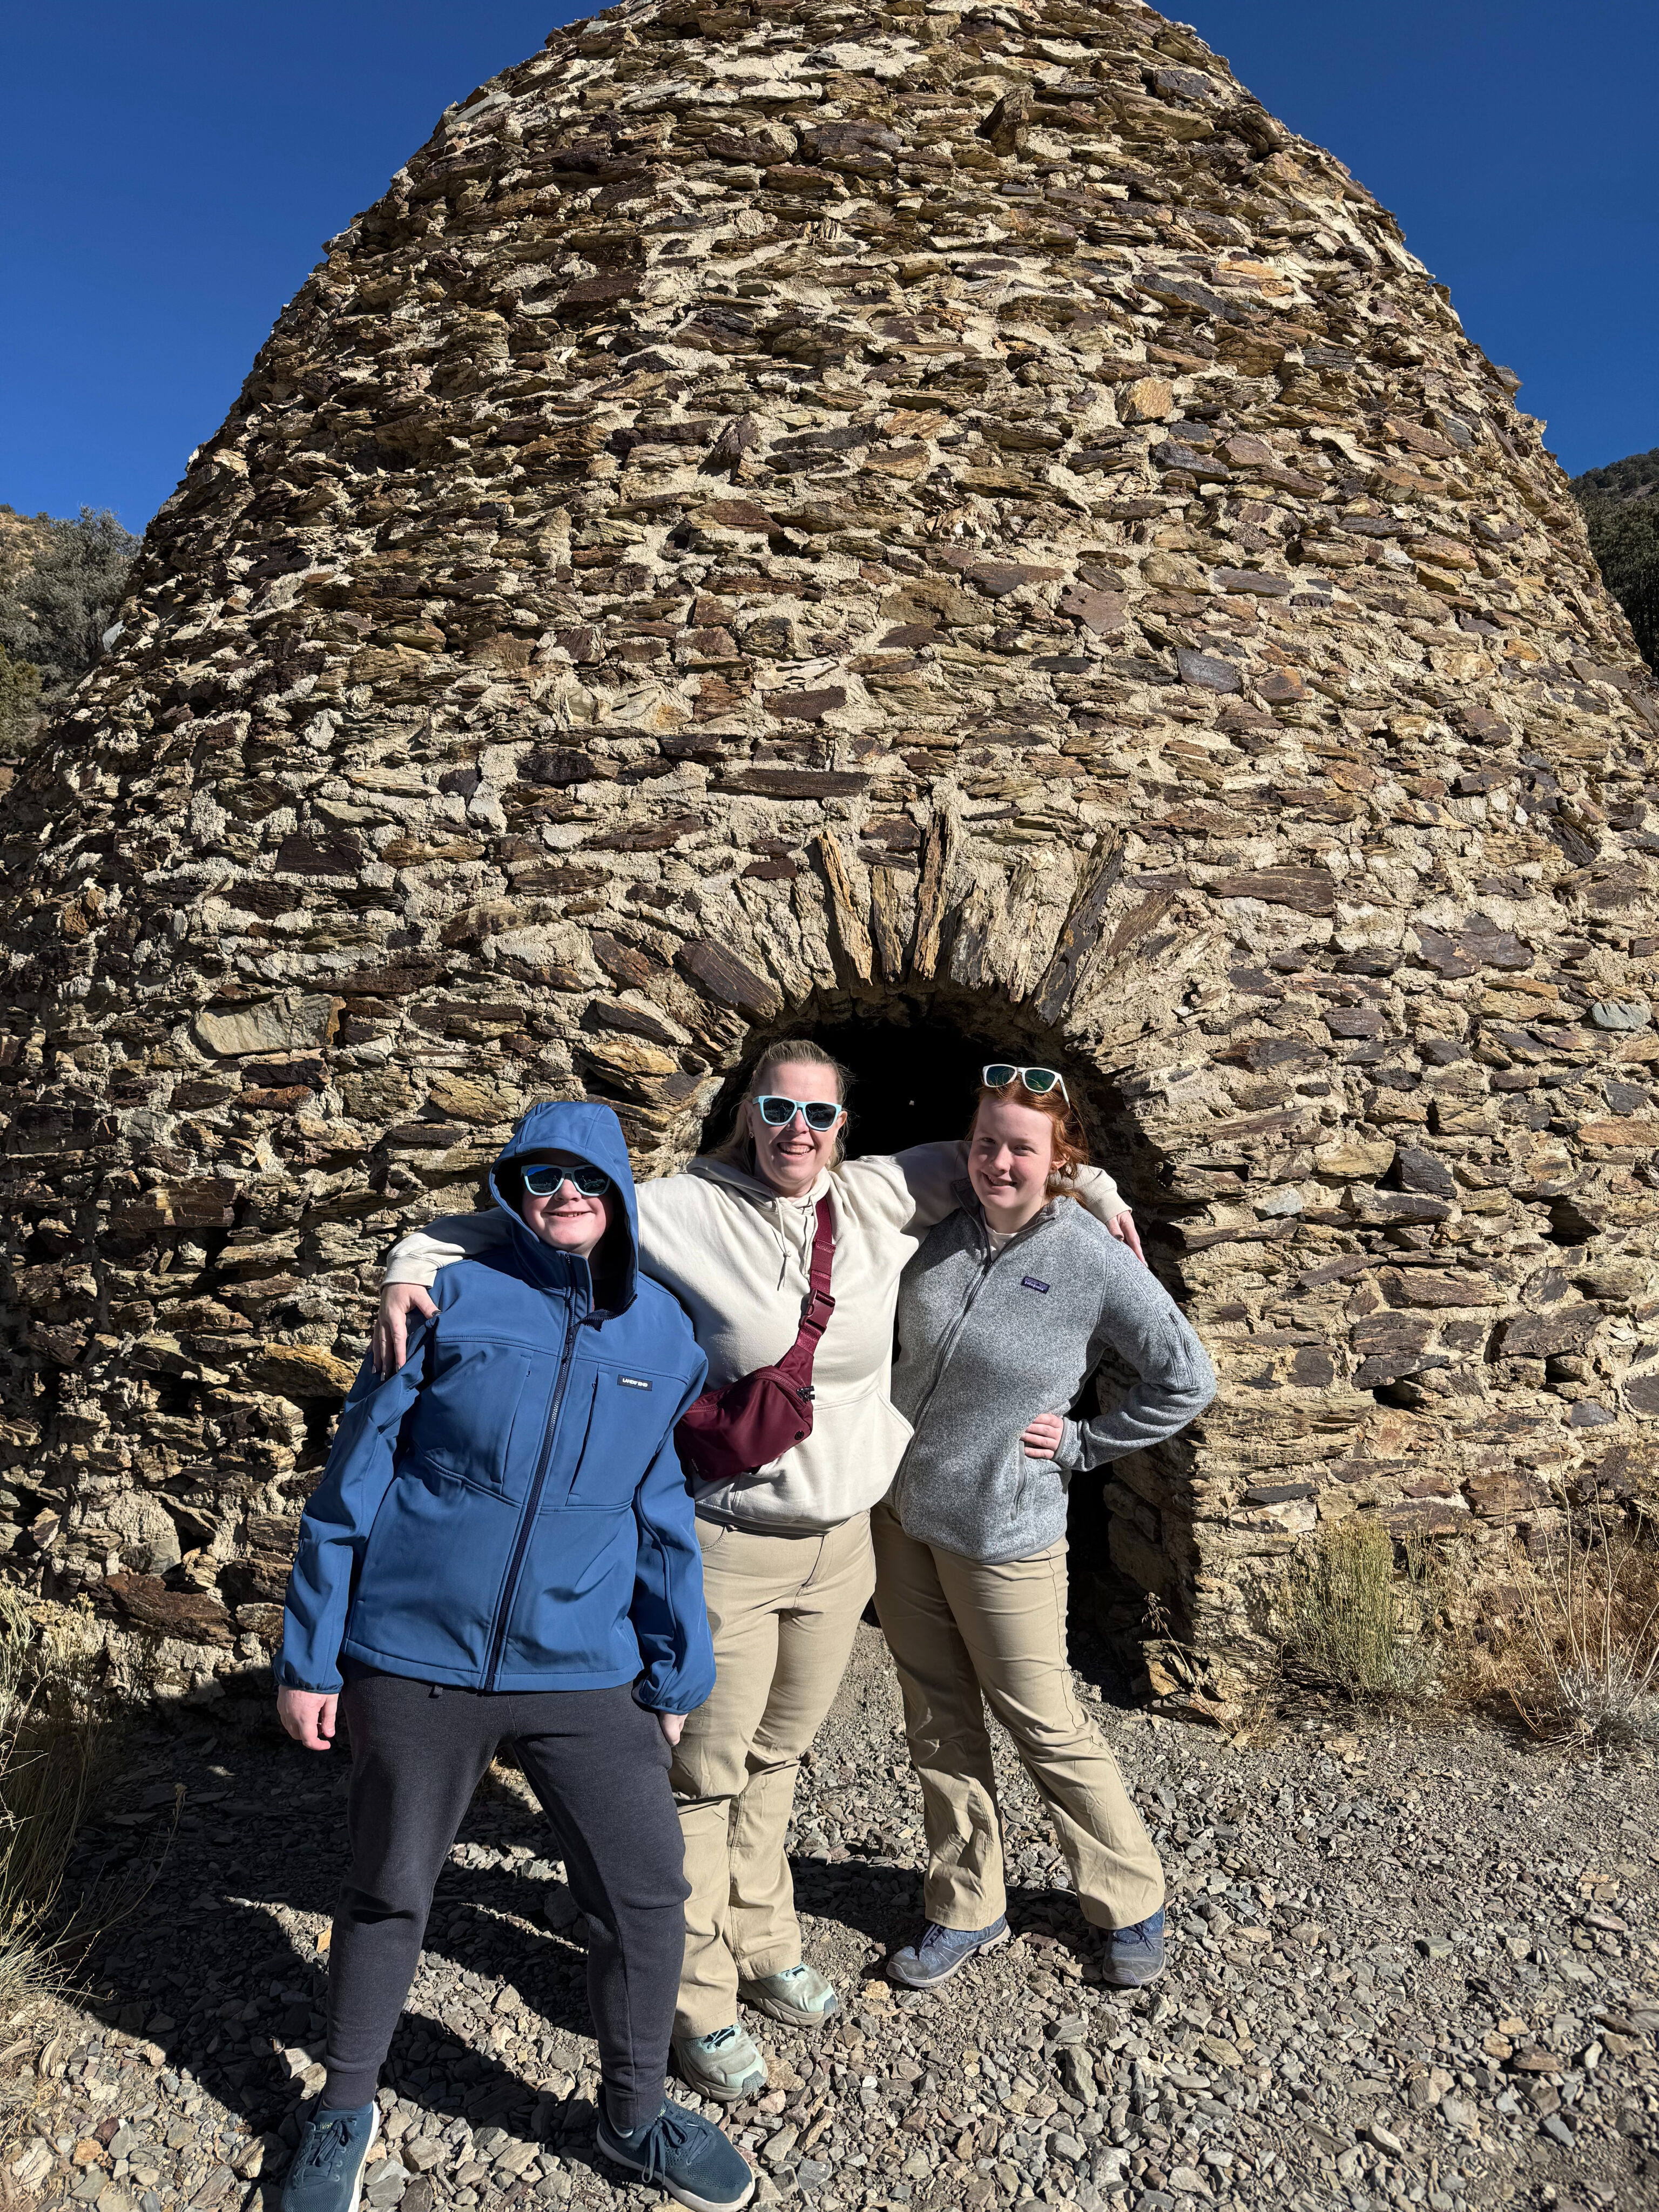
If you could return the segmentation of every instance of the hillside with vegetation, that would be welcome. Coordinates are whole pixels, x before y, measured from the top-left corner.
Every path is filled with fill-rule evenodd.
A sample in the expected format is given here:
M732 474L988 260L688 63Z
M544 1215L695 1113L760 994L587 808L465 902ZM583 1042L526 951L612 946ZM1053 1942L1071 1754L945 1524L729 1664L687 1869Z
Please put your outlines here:
M76 519L21 515L8 506L0 506L0 762L20 753L45 713L102 656L105 635L112 623L139 541L123 528L112 513L84 507Z
M1571 486L1585 517L1593 550L1606 581L1632 623L1640 651L1650 665L1659 669L1659 447L1583 473Z

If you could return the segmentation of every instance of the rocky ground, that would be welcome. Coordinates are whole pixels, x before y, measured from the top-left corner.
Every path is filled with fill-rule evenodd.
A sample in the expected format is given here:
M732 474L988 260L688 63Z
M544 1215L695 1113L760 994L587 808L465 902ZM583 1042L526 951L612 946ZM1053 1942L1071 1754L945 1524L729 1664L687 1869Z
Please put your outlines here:
M1083 1693L1097 1701L1163 1849L1174 1891L1171 1968L1155 1989L1130 1996L1104 1990L1033 1792L1005 1760L1016 1942L934 1996L894 1995L876 1965L918 1923L920 1808L878 1635L870 1629L802 1784L793 1852L811 1954L835 1974L846 2001L841 2021L817 2040L760 2022L774 2087L726 2122L761 2174L760 2199L928 2212L1018 2201L1146 2212L1191 2202L1224 2207L1659 2206L1659 1775L1654 1764L1568 1764L1459 1723L1427 1729L1306 1718L1247 1748L1118 1707L1112 1677L1085 1644L1078 1655ZM222 2212L275 2203L296 2126L318 2085L330 1906L341 1868L346 1758L312 1759L269 1737L211 1739L202 1728L139 1744L76 1870L116 1896L184 1803L160 1878L92 1957L95 2001L9 2022L15 2132L4 2156L14 2198L112 2212ZM479 1796L438 1893L424 1964L387 2070L386 2145L367 2190L371 2209L597 2204L628 2192L592 2146L593 2051L585 2028L580 1933L519 1776L497 1771Z

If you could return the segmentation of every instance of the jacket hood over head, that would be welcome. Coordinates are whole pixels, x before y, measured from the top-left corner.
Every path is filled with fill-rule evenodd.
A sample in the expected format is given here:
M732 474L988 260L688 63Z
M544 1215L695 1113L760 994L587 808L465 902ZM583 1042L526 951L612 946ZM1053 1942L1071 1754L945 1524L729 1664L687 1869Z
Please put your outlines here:
M613 1223L608 1239L619 1263L615 1310L621 1312L633 1304L636 1295L639 1245L637 1204L630 1161L622 1127L612 1109L595 1103L554 1102L533 1107L521 1118L495 1161L489 1180L492 1197L513 1225L515 1249L539 1267L559 1265L563 1256L536 1236L519 1213L509 1180L504 1188L503 1174L513 1163L540 1152L562 1152L609 1175L613 1187Z

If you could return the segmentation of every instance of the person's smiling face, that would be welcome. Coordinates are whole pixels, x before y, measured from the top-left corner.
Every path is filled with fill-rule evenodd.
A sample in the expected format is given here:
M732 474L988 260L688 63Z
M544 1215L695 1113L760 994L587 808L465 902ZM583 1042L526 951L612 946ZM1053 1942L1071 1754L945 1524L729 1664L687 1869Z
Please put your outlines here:
M757 1172L784 1197L799 1198L810 1191L822 1170L833 1158L842 1125L840 1119L823 1133L812 1130L799 1112L782 1127L766 1123L757 1106L751 1100L745 1108L749 1133L753 1143ZM769 1068L764 1085L765 1093L803 1102L839 1102L836 1070L827 1066L784 1061Z
M1048 1114L1006 1097L984 1100L978 1108L969 1146L969 1176L990 1224L999 1233L1011 1232L1035 1217L1047 1200L1047 1181L1053 1165L1054 1122Z
M614 1191L594 1198L580 1191L568 1176L552 1195L541 1198L523 1191L519 1209L522 1218L533 1233L550 1247L577 1257L590 1258L612 1224L616 1202ZM519 1164L552 1164L568 1169L585 1168L591 1164L576 1155L564 1151L544 1150L520 1156Z

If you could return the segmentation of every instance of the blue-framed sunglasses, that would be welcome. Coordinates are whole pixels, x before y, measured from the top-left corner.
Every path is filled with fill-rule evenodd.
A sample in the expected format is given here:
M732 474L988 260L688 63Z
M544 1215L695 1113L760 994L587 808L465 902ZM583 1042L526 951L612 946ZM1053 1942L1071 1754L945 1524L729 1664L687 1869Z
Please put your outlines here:
M787 1127L799 1113L811 1130L823 1134L834 1127L844 1109L837 1103L817 1100L801 1102L772 1093L757 1097L752 1103L757 1107L766 1125L775 1127Z
M604 1171L586 1167L570 1169L556 1164L537 1164L521 1170L521 1184L526 1194L541 1198L556 1196L568 1178L580 1194L595 1199L611 1193L613 1180Z

